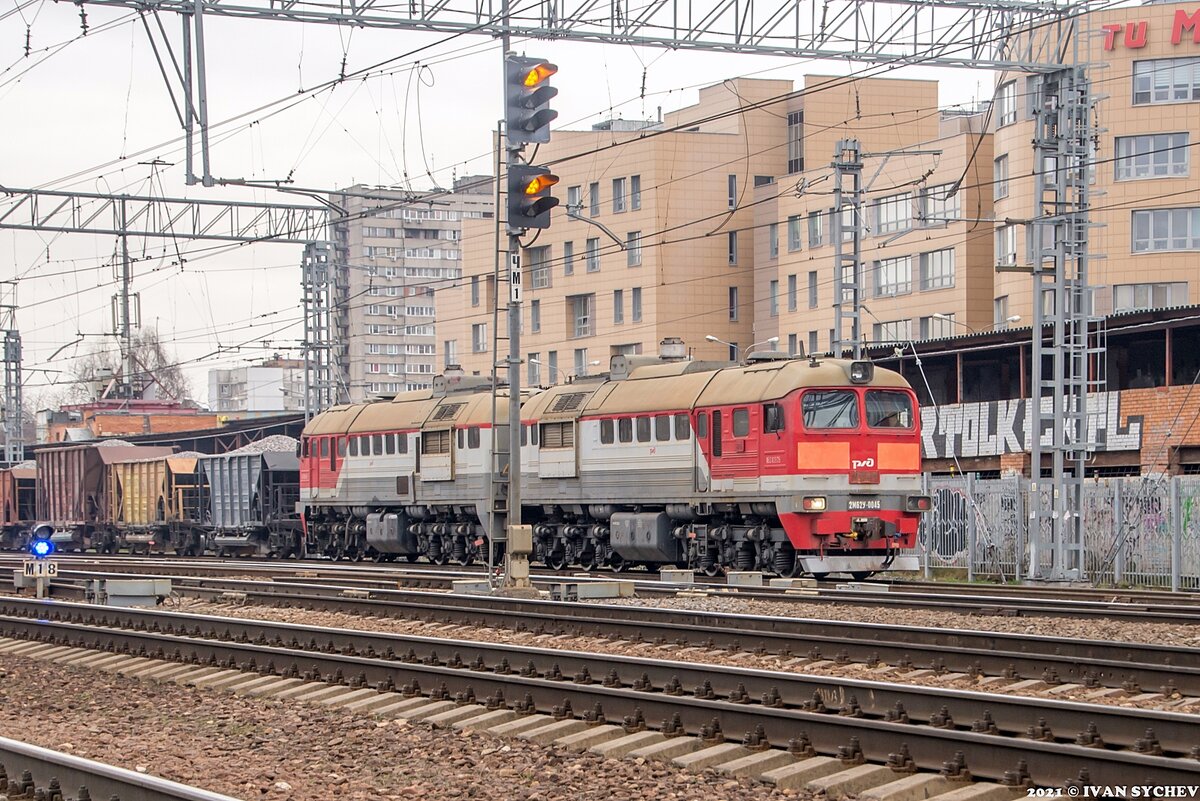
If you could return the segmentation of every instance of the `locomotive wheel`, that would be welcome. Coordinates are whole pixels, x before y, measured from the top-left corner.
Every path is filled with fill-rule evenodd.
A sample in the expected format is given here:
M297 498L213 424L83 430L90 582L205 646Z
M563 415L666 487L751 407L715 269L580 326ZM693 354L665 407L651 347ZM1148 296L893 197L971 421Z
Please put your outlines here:
M716 577L722 574L723 570L723 566L716 563L714 563L703 568L703 572L710 577Z
M442 551L435 557L431 557L430 560L433 564L443 566L449 563L449 555Z
M628 564L624 558L617 554L613 554L609 560L609 566L612 571L616 573L624 572L627 568Z
M588 551L581 555L579 562L582 569L586 571L592 571L596 570L598 566L598 562L596 558L596 553L594 550Z
M379 563L387 561L387 556L383 553L376 551L371 557L374 562Z
M546 565L553 570L564 570L567 564L567 561L565 552L554 552L547 555L546 560Z
M405 557L406 561L410 563L416 563L420 559L421 555L419 554L406 554Z
M857 581L862 581L867 579L874 575L874 571L851 571L850 576Z
M364 555L362 551L358 549L353 549L349 554L349 560L353 562L360 562L364 560Z
M827 579L830 573L826 572L815 572L811 574L814 579L818 581L823 581Z

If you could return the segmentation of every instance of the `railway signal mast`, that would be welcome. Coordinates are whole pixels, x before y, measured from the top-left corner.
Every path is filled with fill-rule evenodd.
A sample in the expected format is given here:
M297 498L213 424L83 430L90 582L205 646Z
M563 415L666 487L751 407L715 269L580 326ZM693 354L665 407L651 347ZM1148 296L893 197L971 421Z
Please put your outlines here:
M520 487L521 471L520 433L521 429L520 342L522 288L521 237L530 229L544 229L550 226L550 212L560 201L551 195L551 188L560 180L548 168L524 163L522 156L525 144L549 142L550 124L558 115L548 104L559 92L548 83L558 68L544 59L521 56L508 52L508 37L504 35L505 142L507 247L509 294L507 335L508 339L509 447L507 516L505 529L506 563L502 592L527 593L532 591L529 575L529 559L532 552L532 525L522 524Z

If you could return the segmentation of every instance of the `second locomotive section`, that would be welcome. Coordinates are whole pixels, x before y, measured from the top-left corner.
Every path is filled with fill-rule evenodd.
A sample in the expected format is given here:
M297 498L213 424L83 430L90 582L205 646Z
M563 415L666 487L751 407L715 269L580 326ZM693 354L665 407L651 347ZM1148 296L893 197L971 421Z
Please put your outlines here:
M726 569L762 570L786 575L844 573L861 576L885 569L915 569L915 558L899 554L914 546L919 518L930 502L921 492L920 445L915 395L901 376L864 362L760 354L744 365L649 357L613 356L610 373L533 393L522 403L522 515L534 528L534 558L552 567L688 566L714 574ZM490 504L505 479L506 427L493 456L491 390L476 377L440 377L433 390L402 394L390 401L337 407L313 419L302 440L301 501L310 540L332 555L420 558L468 563L485 553ZM501 392L495 419L506 419L508 398Z

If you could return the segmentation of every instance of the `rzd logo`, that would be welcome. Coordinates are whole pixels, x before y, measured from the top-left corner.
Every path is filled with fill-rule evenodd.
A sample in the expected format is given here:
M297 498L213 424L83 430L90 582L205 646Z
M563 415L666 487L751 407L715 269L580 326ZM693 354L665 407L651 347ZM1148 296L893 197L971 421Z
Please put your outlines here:
M866 458L868 459L852 460L852 469L873 468L875 465L875 458Z

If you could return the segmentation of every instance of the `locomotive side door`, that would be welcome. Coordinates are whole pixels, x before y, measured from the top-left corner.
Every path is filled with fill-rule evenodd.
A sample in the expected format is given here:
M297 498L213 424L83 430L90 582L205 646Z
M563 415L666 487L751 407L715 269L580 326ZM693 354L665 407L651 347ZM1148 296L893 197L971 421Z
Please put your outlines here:
M758 451L759 411L757 406L740 406L713 411L711 476L715 481L757 476L759 458Z

